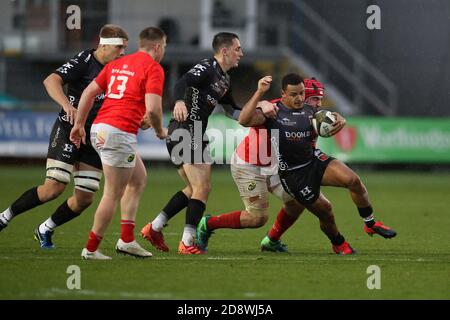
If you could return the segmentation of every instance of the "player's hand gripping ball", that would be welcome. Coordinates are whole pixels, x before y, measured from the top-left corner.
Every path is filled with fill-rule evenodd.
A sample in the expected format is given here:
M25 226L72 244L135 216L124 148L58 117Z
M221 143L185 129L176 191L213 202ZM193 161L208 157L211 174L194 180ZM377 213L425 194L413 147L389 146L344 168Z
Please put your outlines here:
M313 120L312 118L312 123L314 128L319 136L324 137L329 137L331 136L331 132L333 128L332 125L336 120L335 116L333 115L331 111L325 110L321 110L316 113L315 114Z

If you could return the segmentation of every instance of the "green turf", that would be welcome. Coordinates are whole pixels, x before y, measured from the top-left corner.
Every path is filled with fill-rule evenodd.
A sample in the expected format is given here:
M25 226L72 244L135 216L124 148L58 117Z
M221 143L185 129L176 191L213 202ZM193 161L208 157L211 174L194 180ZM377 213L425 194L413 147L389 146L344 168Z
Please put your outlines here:
M211 239L208 254L203 256L181 256L175 253L184 223L184 212L173 219L165 230L166 239L171 249L171 253L158 253L140 237L138 241L154 253L154 257L145 261L115 254L114 247L120 233L119 218L117 214L101 246L103 252L113 257L113 261L81 261L80 254L88 236L97 202L79 218L55 231L54 241L58 249L50 251L42 250L33 239L33 229L50 214L70 193L71 184L60 199L37 208L18 217L0 233L0 299L450 299L450 212L447 204L450 190L450 174L373 172L359 172L369 190L377 218L396 229L398 237L389 241L376 236L372 238L363 233L361 220L346 191L334 188L323 188L324 193L332 201L338 226L346 238L357 251L357 255L344 257L332 254L328 239L320 232L317 219L307 211L282 239L289 245L290 254L260 253L258 244L269 228L281 204L272 196L270 210L271 216L267 225L261 229L233 230L218 230ZM149 168L149 183L141 202L136 229L137 235L142 226L157 214L172 194L183 186L174 169ZM43 170L39 167L0 167L0 205L2 210L28 188L38 184L43 178ZM206 213L216 214L241 208L241 202L228 170L213 171L213 187ZM65 284L69 275L66 271L69 265L78 265L81 270L81 290L69 290ZM369 290L366 285L369 265L378 265L381 270L381 290Z

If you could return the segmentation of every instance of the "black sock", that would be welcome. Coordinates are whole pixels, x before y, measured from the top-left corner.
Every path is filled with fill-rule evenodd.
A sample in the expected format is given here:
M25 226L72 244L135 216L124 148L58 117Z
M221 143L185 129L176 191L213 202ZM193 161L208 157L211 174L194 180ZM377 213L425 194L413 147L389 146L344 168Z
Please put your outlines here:
M358 208L359 215L363 218L367 227L371 228L375 223L374 219L366 219L369 217L373 214L373 209L371 205L367 206L369 207L362 208Z
M200 200L196 199L190 199L188 205L187 204L186 219L186 224L192 225L192 226L196 227L200 221L202 217L206 207L204 203Z
M51 218L54 223L58 226L62 225L71 220L79 216L80 213L77 213L72 210L68 205L68 204L67 200L60 205L52 215Z
M341 245L345 242L345 238L339 233L338 234L336 237L329 237L330 240L332 244L337 246Z
M174 216L186 207L188 206L189 198L181 191L179 191L173 196L162 210L166 215L168 219L172 218Z
M34 187L25 192L11 205L10 209L13 216L14 217L24 212L43 204L39 199L37 191L37 187Z

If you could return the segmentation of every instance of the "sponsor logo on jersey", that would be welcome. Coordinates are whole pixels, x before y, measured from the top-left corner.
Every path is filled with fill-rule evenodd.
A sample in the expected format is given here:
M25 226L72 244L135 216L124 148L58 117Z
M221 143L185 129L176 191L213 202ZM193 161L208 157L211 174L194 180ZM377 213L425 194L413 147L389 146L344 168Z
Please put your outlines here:
M312 191L311 187L309 186L307 186L301 190L300 191L301 194L305 197L309 195Z
M196 64L193 68L189 70L189 73L193 74L195 76L200 76L202 72L206 70L207 67L202 65L203 64Z
M288 132L286 130L285 135L285 137L289 140L300 140L304 138L310 137L311 135L311 131L307 130L309 131Z
M111 73L114 74L124 74L129 76L132 77L135 75L135 72L127 70L119 69L115 68L111 70Z
M61 120L65 122L69 122L69 119L67 114L65 114L61 117L60 118Z
M254 182L250 182L252 183L249 183L247 187L248 191L251 191L255 189L256 187L256 183Z
M70 95L68 95L68 99L71 105L73 106L75 102L76 98L74 96Z
M221 78L220 80L210 85L211 89L218 93L219 95L224 96L226 93L229 87L229 81L225 78Z
M314 155L321 161L326 161L329 157L329 156L321 151L322 150L317 149L314 151Z
M57 131L53 139L51 144L52 148L55 148L57 145L57 141L60 131L60 127L58 127Z
M200 116L198 114L200 107L198 106L199 94L199 90L193 87L192 88L192 96L191 109L189 112L189 119L192 121L200 120Z
M303 112L292 112L292 115L305 115L306 114L305 111L301 111Z
M71 144L65 144L63 151L66 152L72 153L73 151L73 145Z
M218 102L215 98L211 97L208 93L207 98L208 102L214 107L218 104Z
M75 66L69 62L66 63L56 70L59 72L63 74L66 74L68 71L69 70L73 67Z
M95 97L95 101L101 101L105 99L105 93L102 93L100 94Z
M105 142L105 138L106 134L104 131L101 131L97 133L93 133L95 134L95 143L97 148L100 149L102 148Z
M291 119L284 117L286 118L281 119L277 119L277 123L278 122L284 125L285 126L295 126L296 124L296 122L294 121L289 120Z

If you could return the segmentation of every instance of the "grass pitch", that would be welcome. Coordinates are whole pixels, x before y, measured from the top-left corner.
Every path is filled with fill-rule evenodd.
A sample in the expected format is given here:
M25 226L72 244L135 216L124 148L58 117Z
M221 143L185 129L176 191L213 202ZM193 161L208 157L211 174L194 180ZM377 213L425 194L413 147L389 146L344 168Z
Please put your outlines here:
M40 222L45 220L72 191L73 185L69 185L64 194L58 199L18 216L0 235L0 299L323 299L450 299L450 211L448 205L450 186L450 173L367 172L361 170L360 175L368 188L377 218L397 230L398 236L390 241L376 236L372 238L363 233L363 224L346 190L326 187L321 189L333 203L336 221L341 232L359 253L349 257L332 255L329 241L320 231L317 219L307 211L282 239L289 245L290 254L260 253L259 242L269 229L282 203L272 196L270 207L271 216L267 225L259 229L233 230L227 229L217 230L211 239L208 254L201 256L181 256L175 253L182 233L185 215L183 211L171 221L164 233L171 250L168 254L158 252L141 238L136 239L154 254L153 258L142 260L115 254L114 247L120 233L119 216L118 212L100 247L104 253L113 257L113 261L83 261L79 255L86 242L101 191L96 198L96 202L77 219L57 229L54 236L55 250L42 250L33 239L33 230ZM153 219L172 194L183 186L175 170L163 167L148 167L149 183L141 202L136 227L136 236L144 224ZM24 191L33 186L40 184L44 177L44 167L0 167L0 211L4 209ZM213 188L206 212L214 215L240 209L242 205L237 191L228 169L214 168L213 173ZM71 265L78 265L81 271L81 290L69 290L66 283L69 276L66 269ZM381 289L369 290L367 267L377 265L381 271Z

